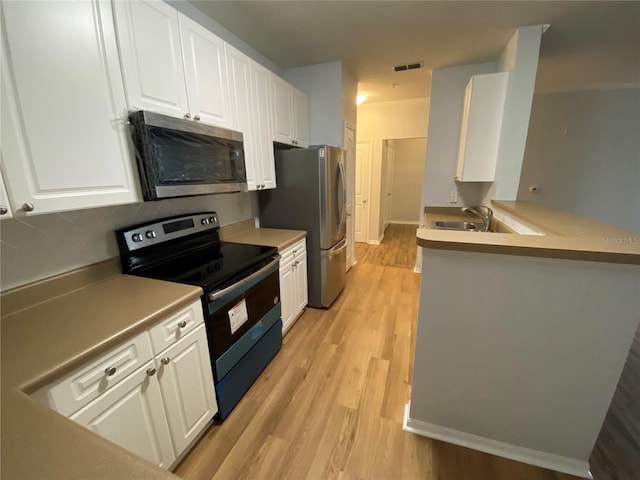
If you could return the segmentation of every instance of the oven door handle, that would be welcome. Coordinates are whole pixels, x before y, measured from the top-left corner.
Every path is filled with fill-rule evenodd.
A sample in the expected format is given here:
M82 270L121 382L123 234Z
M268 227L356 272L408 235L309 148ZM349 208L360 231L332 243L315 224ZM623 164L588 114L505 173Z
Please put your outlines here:
M257 271L239 281L234 284L223 289L212 293L208 295L209 301L214 301L220 298L234 290L244 285L245 285L266 272L279 262L280 256L281 255L277 254L272 261Z

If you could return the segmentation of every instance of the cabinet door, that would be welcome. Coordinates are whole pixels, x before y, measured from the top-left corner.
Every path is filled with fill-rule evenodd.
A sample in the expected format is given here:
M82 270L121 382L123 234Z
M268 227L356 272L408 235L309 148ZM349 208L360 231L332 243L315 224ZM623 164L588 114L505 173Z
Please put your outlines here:
M80 1L76 2L2 2L5 30L2 58L2 157L6 182L10 189L15 215L35 214L139 201L137 182L127 146L126 105L117 51L110 5L102 2Z
M177 456L181 455L190 444L203 430L218 411L216 400L205 326L203 324L161 354L158 373L170 429Z
M295 312L296 316L302 312L308 302L307 273L307 261L306 252L303 252L296 257L296 261L294 269L294 286L295 308Z
M251 61L252 96L253 120L253 129L256 139L256 159L260 166L261 175L258 181L260 189L276 187L275 165L274 154L272 128L272 103L270 85L270 72L266 69L255 62Z
M7 195L3 177L0 169L0 219L9 218L13 217L10 204L9 205L9 200Z
M297 146L307 148L309 143L309 126L308 99L307 95L292 86L293 115L294 123L294 132L293 143Z
M506 94L508 78L508 72L493 73L473 76L466 88L457 167L455 179L459 181L480 182L490 182L494 180Z
M171 438L165 416L157 375L149 376L146 370L154 368L154 361L148 363L70 418L101 436L163 468L169 468L176 458L171 442Z
M189 110L191 116L195 121L199 120L211 124L228 128L232 127L232 119L230 109L230 97L227 80L224 47L224 41L211 32L187 17L180 13L179 21L185 72Z
M113 1L115 13L120 52L128 103L131 110L149 110L176 116L184 116L188 111L187 97L177 10L158 0L138 0L136 1Z
M231 101L231 107L235 121L234 128L243 133L244 151L248 190L256 190L261 182L260 161L257 156L258 146L258 137L253 127L252 110L253 112L251 87L252 83L250 61L248 56L228 44L225 44L226 65Z
M283 334L286 333L292 324L295 317L295 295L294 288L293 265L293 259L290 259L287 263L281 262L279 273L280 287L281 317L283 324Z
M273 123L273 140L279 142L287 144L291 144L294 136L294 127L292 115L293 111L291 87L288 83L276 75L270 73L271 87L271 91L273 103L272 111Z

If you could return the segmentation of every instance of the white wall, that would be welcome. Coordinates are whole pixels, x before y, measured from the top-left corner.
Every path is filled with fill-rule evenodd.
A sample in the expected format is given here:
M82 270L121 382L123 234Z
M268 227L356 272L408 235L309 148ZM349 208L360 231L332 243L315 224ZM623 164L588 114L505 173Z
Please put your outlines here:
M410 412L410 418L421 423L427 437L438 431L446 433L446 440L457 444L469 434L476 435L467 446L535 464L536 460L550 460L549 469L572 465L583 468L581 474L586 474L588 459L604 419L638 325L640 306L640 278L638 266L595 262L443 250L424 248L423 265ZM493 295L487 295L487 289L478 288L481 281L490 281ZM544 454L539 456L527 448Z
M343 142L342 95L342 61L327 63L287 69L284 73L284 78L293 85L308 95L309 101L309 144L326 144L336 146L342 146Z
M358 116L356 100L357 94L358 84L353 75L343 67L342 69L341 82L342 84L341 93L342 129L344 129L344 122L347 122L355 127L357 126ZM341 146L344 146L344 137Z
M494 63L484 63L432 70L431 99L429 109L426 158L423 183L422 206L479 205L488 185L477 183L457 184L454 180L456 169L465 88L471 77L477 74L494 73L496 67ZM456 203L449 203L451 190L457 190L460 195Z
M520 27L504 49L497 63L497 72L509 72L506 99L496 167L494 198L501 200L515 200L517 194L526 141L536 76L542 31L543 27L539 25L535 26Z
M381 219L382 164L383 140L388 139L415 138L424 137L427 130L429 105L429 97L409 100L393 102L382 102L370 104L364 103L358 107L357 141L373 141L371 172L371 189L369 219L369 242L378 242L382 240L384 226Z
M393 140L392 145L395 151L395 158L392 197L391 223L419 223L421 215L421 197L426 145L426 138L414 138Z
M640 88L587 91L535 95L517 200L525 200L632 231L640 233ZM529 186L536 186L540 189L533 194L528 191Z
M180 214L208 211L217 211L222 226L254 217L252 202L255 192L181 198L51 214L41 215L18 219L8 219L0 221L0 291L28 283L119 256L115 233L116 229L152 220Z

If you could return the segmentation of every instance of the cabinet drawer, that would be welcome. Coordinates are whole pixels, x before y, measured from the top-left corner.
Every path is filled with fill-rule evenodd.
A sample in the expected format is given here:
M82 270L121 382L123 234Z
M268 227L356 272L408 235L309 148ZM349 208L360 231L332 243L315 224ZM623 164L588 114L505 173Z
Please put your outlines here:
M44 387L38 396L46 401L52 408L65 416L69 416L92 401L153 358L151 347L147 333L143 332L88 364L76 370L62 378L54 384Z
M281 254L281 258L280 263L285 264L297 257L307 252L306 251L306 238L303 238L292 245L283 250Z
M199 300L192 304L154 326L149 331L154 352L158 354L204 322L201 303Z

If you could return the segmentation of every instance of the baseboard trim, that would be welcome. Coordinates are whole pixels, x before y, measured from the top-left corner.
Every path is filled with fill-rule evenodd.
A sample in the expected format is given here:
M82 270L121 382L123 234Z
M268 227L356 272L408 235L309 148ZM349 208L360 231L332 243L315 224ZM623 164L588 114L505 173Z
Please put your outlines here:
M379 240L368 240L367 243L370 244L374 245L378 245L382 242Z
M403 430L408 432L458 445L524 463L576 476L593 480L593 477L590 472L588 462L560 456L498 441L418 420L409 418L410 402L405 405L403 424Z
M413 272L415 273L419 273L417 274L421 273L421 267L420 267L416 265L415 267L414 265Z

